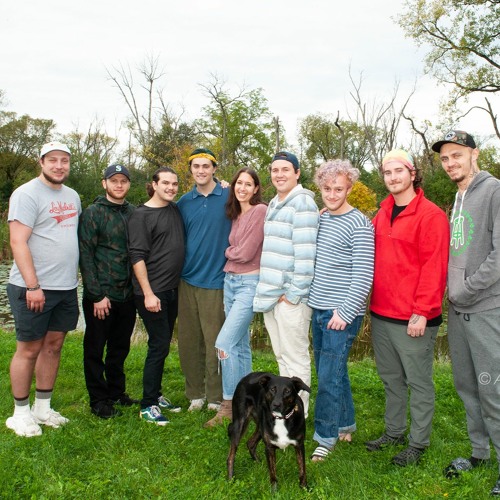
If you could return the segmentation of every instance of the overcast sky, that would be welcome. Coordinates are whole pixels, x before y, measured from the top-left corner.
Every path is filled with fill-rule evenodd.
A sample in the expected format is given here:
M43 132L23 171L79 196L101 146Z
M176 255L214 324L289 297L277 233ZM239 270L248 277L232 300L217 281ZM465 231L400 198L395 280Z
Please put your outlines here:
M256 0L245 2L234 0L179 0L175 1L89 0L78 2L55 0L34 0L12 1L3 0L1 9L0 50L0 87L6 94L8 110L38 118L54 119L58 132L65 133L79 127L82 131L96 118L104 120L109 134L114 136L128 112L117 90L108 79L106 71L121 64L135 67L151 55L158 56L166 75L163 82L168 102L185 106L187 120L195 119L206 102L198 84L208 82L212 73L217 73L231 85L245 84L250 88L262 87L272 113L280 116L290 139L294 139L298 119L317 112L345 114L348 105L352 108L350 97L349 67L356 78L363 72L363 93L366 97L390 95L396 79L401 82L401 98L406 97L417 78L418 89L409 109L420 119L435 119L441 92L429 78L422 78L424 53L405 37L393 18L402 11L402 0L358 0L346 1L324 0ZM472 114L462 125L471 131L480 130L482 120Z

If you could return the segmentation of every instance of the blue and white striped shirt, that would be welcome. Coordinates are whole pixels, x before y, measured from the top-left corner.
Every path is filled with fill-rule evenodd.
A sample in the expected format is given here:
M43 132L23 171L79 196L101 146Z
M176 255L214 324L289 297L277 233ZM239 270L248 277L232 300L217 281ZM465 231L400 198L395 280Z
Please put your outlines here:
M374 264L374 231L371 222L357 208L341 215L332 215L327 211L321 215L317 241L317 249L313 282L310 289L309 306L316 309L325 310L336 309L340 317L349 324L359 315L363 315L366 308L366 301L372 284Z

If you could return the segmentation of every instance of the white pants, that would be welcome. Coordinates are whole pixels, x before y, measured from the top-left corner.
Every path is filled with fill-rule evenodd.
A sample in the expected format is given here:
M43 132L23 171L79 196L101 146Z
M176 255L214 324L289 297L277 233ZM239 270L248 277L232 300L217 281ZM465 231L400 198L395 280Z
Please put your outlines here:
M265 325L270 337L272 346L279 368L280 376L291 377L295 376L301 378L304 383L310 386L311 382L311 362L309 350L309 330L312 313L312 309L303 303L292 305L282 301L277 304L271 311L264 313ZM308 413L309 399L309 393L301 390L300 395L303 401L306 417Z

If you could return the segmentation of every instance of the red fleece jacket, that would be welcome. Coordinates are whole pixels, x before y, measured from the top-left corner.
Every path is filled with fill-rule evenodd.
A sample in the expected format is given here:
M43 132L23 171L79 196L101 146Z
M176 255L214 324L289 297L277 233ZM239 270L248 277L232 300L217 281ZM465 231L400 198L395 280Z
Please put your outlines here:
M445 292L449 246L449 224L445 213L433 203L426 199L422 190L417 188L417 195L401 213L396 217L391 226L391 216L395 198L391 195L382 202L380 210L372 221L375 228L375 261L373 290L371 299L370 310L379 315L400 320L408 320L413 313L425 316L428 320L439 316L442 311L442 299Z

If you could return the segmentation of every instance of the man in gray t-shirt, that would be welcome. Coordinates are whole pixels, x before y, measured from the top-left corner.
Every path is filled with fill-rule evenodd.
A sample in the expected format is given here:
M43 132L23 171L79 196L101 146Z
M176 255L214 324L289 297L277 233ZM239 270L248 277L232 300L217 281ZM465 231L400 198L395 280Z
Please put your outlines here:
M51 142L42 147L40 158L41 172L39 176L16 189L10 199L8 218L10 233L10 242L14 259L7 288L9 300L15 321L17 345L10 367L11 384L15 407L13 416L7 419L6 426L21 436L31 437L42 434L40 424L58 428L69 421L51 408L51 397L59 365L61 351L66 332L76 327L78 316L78 305L76 288L78 283L78 245L77 232L81 203L77 193L64 185L70 170L70 152L67 146L58 142ZM35 401L31 410L29 404L29 393L36 366L36 389Z

